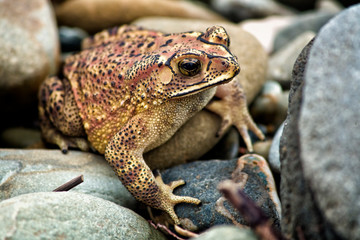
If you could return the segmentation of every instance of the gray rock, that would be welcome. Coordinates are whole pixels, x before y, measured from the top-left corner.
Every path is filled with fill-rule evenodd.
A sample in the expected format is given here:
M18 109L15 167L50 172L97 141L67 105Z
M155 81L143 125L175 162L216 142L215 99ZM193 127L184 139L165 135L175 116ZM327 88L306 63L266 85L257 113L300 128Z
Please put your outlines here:
M238 159L233 160L222 160L202 161L194 162L174 167L163 172L162 176L165 183L177 180L182 179L186 182L185 186L175 189L174 193L177 195L191 196L200 199L202 203L198 206L189 204L179 204L174 208L180 219L189 219L196 230L202 231L214 225L225 224L233 224L229 218L223 216L216 206L221 196L220 192L216 189L219 182L227 179L231 179L231 175L236 168ZM279 226L279 215L276 204L271 199L270 194L266 191L267 187L262 184L270 179L264 179L264 173L256 170L255 165L253 161L257 162L259 158L254 155L247 155L251 163L247 162L241 172L248 175L244 191L256 204L262 208L266 215L273 219L275 228ZM224 206L239 224L247 224L240 214L234 210L226 200Z
M278 129L275 134L270 149L268 158L269 164L272 170L277 173L280 173L281 164L280 161L280 139L282 135L284 126L284 124L282 124Z
M82 174L84 175L84 182L70 191L86 193L112 201L120 205L132 208L136 205L136 201L125 188L102 156L90 153L75 151L70 151L66 154L62 154L60 150L20 150L0 149L0 200L2 200L23 194L34 192L48 192L53 190L64 183Z
M360 189L358 184L360 180L357 170L360 166L358 159L360 155L358 146L359 138L356 129L360 113L359 109L354 103L359 102L359 76L360 62L358 58L360 52L359 35L360 29L357 23L360 16L360 5L344 11L328 23L319 33L310 51L310 46L306 47L298 59L294 69L293 82L289 100L289 114L285 124L284 131L281 141L281 163L282 167L281 196L283 209L282 230L288 238L299 238L299 228L304 239L359 239L360 228L359 199Z
M146 240L151 239L166 239L161 233L156 230L144 219L129 209L125 208L103 199L84 194L72 192L48 192L46 193L32 193L19 196L0 202L0 239L7 239L68 239L135 239L137 240L142 239Z
M311 13L306 13L299 15L295 21L287 27L281 30L277 35L274 42L274 51L277 51L303 33L309 31L317 33L320 29L323 26L336 14L332 12L309 12Z
M276 1L286 5L301 11L313 9L315 6L316 1L310 0L278 0Z
M352 5L356 4L359 2L356 0L338 0L340 3L346 7L348 7Z
M275 54L271 56L269 63L268 74L268 79L273 80L279 81L283 85L287 86L290 83L293 66L298 56L301 52L304 47L315 37L315 32L304 32L278 50Z
M81 51L81 44L82 40L89 36L85 31L79 28L74 28L63 26L62 25L59 29L59 35L62 53L63 52Z
M304 49L295 63L292 81L292 86L290 91L288 116L284 123L284 128L280 143L281 176L280 193L282 204L282 215L281 228L284 235L289 239L294 239L299 238L299 233L306 239L338 239L336 235L318 210L316 203L308 182L304 179L303 168L301 159L298 122L302 100L302 96L304 81L304 73L309 53L314 41L311 41Z
M243 229L233 226L217 226L213 227L201 234L197 237L191 238L191 240L214 240L218 239L227 240L254 240L258 239L254 233L251 230L242 228Z
M357 171L360 167L360 150L359 146L360 140L359 128L360 110L358 103L360 102L360 27L359 23L360 15L360 4L359 4L344 11L328 23L318 34L311 51L305 76L304 97L299 122L302 161L305 179L309 182L314 194L314 198L322 214L333 226L338 234L348 239L359 239L360 233L360 176Z
M212 8L221 13L228 18L236 22L239 22L245 19L254 18L262 18L267 16L276 15L291 15L294 11L287 7L275 1L271 0L255 0L251 1L243 0L221 0L223 1L212 0L211 3Z

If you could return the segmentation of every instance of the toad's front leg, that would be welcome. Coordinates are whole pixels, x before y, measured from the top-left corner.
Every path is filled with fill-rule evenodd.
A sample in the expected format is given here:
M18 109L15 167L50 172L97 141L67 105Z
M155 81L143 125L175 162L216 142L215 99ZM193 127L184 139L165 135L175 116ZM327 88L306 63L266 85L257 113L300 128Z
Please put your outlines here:
M122 183L136 199L154 208L166 211L169 214L176 224L180 223L178 218L174 210L174 206L179 203L184 202L188 203L199 204L200 200L194 198L182 196L177 196L172 193L173 189L185 183L182 179L168 184L164 184L160 176L154 177L152 172L143 159L143 151L153 143L154 139L158 138L162 131L159 123L159 119L155 117L146 118L143 116L136 116L129 121L112 139L106 147L105 158L114 169ZM143 120L148 118L148 121Z

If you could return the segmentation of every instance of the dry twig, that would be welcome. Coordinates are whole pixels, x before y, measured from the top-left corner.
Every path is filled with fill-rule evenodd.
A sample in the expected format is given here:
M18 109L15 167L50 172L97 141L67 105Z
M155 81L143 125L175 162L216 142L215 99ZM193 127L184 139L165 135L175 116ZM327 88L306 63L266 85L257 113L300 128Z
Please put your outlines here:
M75 187L80 184L84 181L83 176L84 175L81 175L69 181L64 184L53 190L53 192L56 192L67 191Z
M268 218L258 206L250 199L246 195L236 183L230 180L227 180L220 183L218 188L235 208L241 213L254 231L258 235L260 239L267 240L281 240L285 239L282 235L271 226L271 222Z

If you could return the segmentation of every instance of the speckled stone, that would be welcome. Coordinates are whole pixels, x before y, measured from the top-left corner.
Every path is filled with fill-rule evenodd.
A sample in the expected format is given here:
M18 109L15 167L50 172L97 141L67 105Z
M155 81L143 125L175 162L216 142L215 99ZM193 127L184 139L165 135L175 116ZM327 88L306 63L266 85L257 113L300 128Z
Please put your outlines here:
M147 240L149 239L160 240L166 239L160 232L156 230L144 219L129 209L120 206L112 202L85 194L70 192L44 192L42 193L33 193L22 195L0 202L0 238L17 240L32 239L111 239Z
M175 211L181 219L189 219L198 231L202 231L214 225L227 224L233 224L231 220L225 217L216 210L216 202L220 200L221 195L217 188L219 182L227 179L231 179L232 172L236 169L237 159L232 160L222 160L200 161L185 164L166 170L162 173L163 180L167 183L176 180L181 179L185 180L186 185L176 188L174 192L177 195L191 196L200 199L202 203L198 206L189 204L179 204L175 206ZM244 191L248 196L256 202L256 204L262 208L266 215L270 217L274 222L274 226L279 227L279 214L276 209L275 205L270 198L269 194L264 186L260 176L264 174L257 173L256 169L246 164L242 172L248 174L248 179L245 186ZM232 214L238 223L243 224L247 224L240 214L236 212L230 204L226 201L224 204L226 209Z

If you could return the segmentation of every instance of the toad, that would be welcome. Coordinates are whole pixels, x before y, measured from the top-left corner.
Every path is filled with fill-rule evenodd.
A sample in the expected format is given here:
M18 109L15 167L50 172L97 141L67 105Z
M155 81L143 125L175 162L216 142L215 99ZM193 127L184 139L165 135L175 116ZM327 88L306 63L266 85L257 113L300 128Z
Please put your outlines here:
M222 85L229 82L239 73L240 69L237 59L229 50L229 37L224 28L216 26L208 28L205 32L192 32L168 34L125 25L121 27L106 30L84 40L82 51L67 58L61 76L48 77L41 86L39 92L39 110L42 134L45 141L58 145L65 154L70 146L86 151L91 148L102 154L114 170L123 184L135 198L151 207L166 211L176 224L180 224L174 209L175 205L181 202L199 204L200 200L186 196L177 196L172 193L173 189L185 183L182 179L164 185L160 175L155 176L142 158L144 153L157 147L165 142L192 116L205 107L222 116L223 122L219 130L219 136L231 124L235 125L244 139L249 151L253 149L247 129L251 130L261 139L265 138L253 122L247 110L245 97L241 86L237 83ZM207 106L214 95L222 99L228 106L224 107L216 101Z

